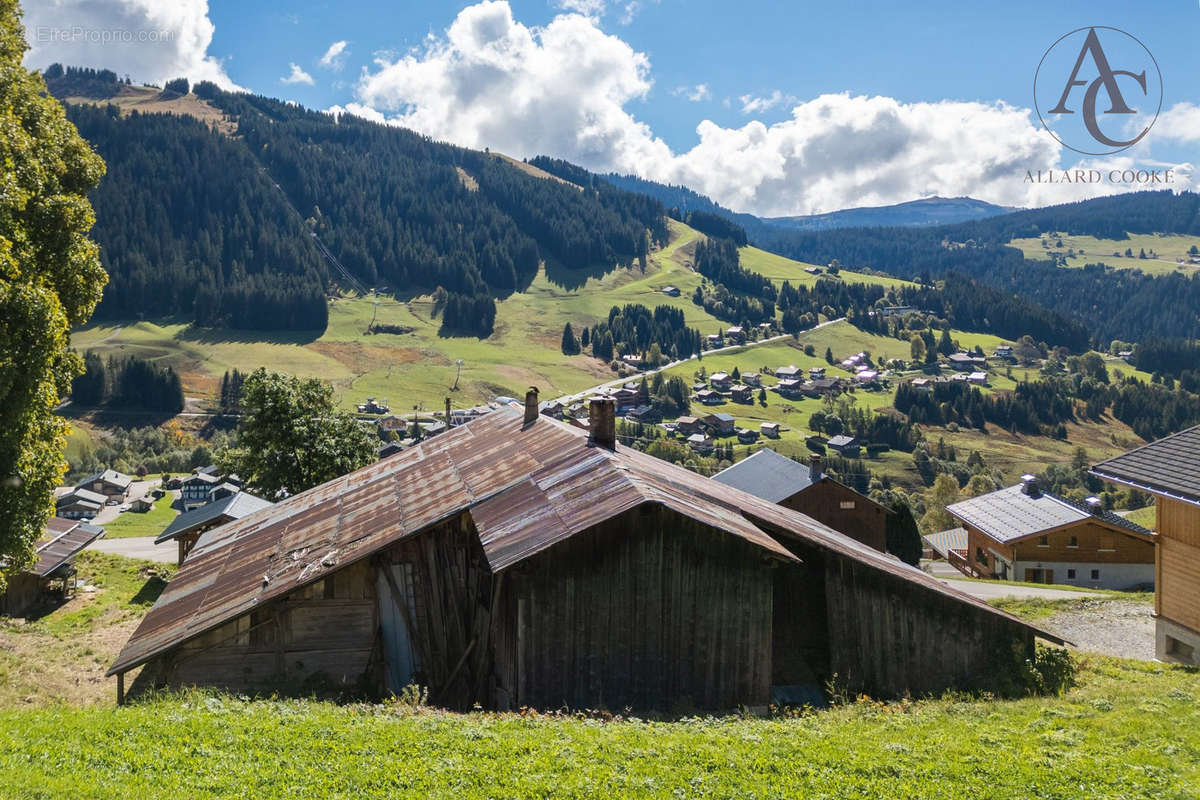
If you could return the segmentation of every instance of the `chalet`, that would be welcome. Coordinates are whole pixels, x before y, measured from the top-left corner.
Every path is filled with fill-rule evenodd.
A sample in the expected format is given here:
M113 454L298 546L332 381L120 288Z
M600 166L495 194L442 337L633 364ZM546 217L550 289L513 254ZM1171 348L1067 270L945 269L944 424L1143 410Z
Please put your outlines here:
M702 404L707 405L712 405L723 404L725 401L724 397L718 392L708 389L704 389L695 393L695 399Z
M805 382L801 380L792 378L786 378L778 381L774 388L777 393L786 398L794 398L798 397L803 393Z
M1154 572L1155 596L1156 655L1160 660L1181 662L1200 666L1200 468L1200 430L1198 426L1167 437L1096 465L1090 472L1102 479L1153 494L1156 498L1157 549Z
M835 674L847 691L884 697L999 688L1033 655L1034 636L1060 640L787 508L616 443L612 402L598 398L592 404L591 434L518 408L505 408L417 447L212 530L200 539L111 666L123 702L123 674L144 664L135 689L200 685L241 692L358 691L381 696L412 684L430 687L432 703L454 708L569 708L728 709L819 695Z
M678 417L675 424L678 432L689 435L696 433L701 433L705 430L703 424L698 418L690 416Z
M715 390L724 391L728 391L732 384L732 378L728 373L722 372L715 372L709 378L709 384Z
M0 615L21 616L54 598L69 596L73 588L75 575L74 560L77 554L105 533L103 528L55 516L49 519L41 536L35 544L35 563L27 569L6 574L6 584L0 594Z
M565 413L566 409L562 403L558 401L551 401L541 404L540 413L548 417L555 419L561 419Z
M1013 348L1011 345L1003 344L996 347L994 354L996 358L1003 359L1013 359Z
M830 438L827 443L828 448L848 458L858 457L860 446L858 441L854 436L838 435Z
M176 516L163 532L155 540L155 545L174 540L178 543L178 563L182 564L185 558L196 544L202 533L231 521L239 519L264 508L269 507L273 504L248 492L240 492Z
M780 367L775 370L775 377L780 380L787 379L794 379L798 377L802 369L793 365L788 366Z
M879 383L879 371L870 369L864 369L857 372L854 377L854 381L858 384L868 386Z
M56 516L71 520L88 519L95 517L109 500L105 495L86 489L77 488L56 499Z
M805 272L812 275L818 275L822 273L822 268L815 266L811 266L804 268Z
M661 413L649 405L641 405L625 414L626 419L636 423L651 424L658 423L661 419Z
M762 378L761 374L754 372L741 375L741 379L744 384L756 388L761 388L762 384Z
M967 377L967 381L973 384L986 386L988 383L988 376L987 372L978 371L970 373Z
M688 437L686 441L688 446L695 452L699 454L704 455L711 453L715 447L713 439L706 434L698 433Z
M208 496L208 503L220 500L238 493L241 491L241 487L223 480L221 483L211 489Z
M884 317L901 316L915 312L919 309L913 306L885 306L880 309L879 313Z
M637 369L641 369L643 365L643 360L640 355L628 354L620 357L622 362Z
M746 338L745 330L740 326L730 326L725 332L725 338L733 342L739 343L744 343Z
M672 297L678 297L682 294L679 288L674 286L666 286L661 290L663 294Z
M1040 489L1036 477L1027 474L1019 484L953 504L946 508L967 532L967 563L951 560L959 570L976 577L1043 583L1058 583L1097 588L1128 590L1152 585L1154 578L1154 534L1114 513L1104 511L1099 500L1091 497L1086 504L1077 504Z
M933 378L926 377L914 378L911 382L910 382L913 388L926 391L932 391L934 380Z
M390 410L386 402L377 402L375 397L368 397L365 403L357 405L357 411L364 414L381 415L387 414Z
M809 378L814 380L824 378L826 374L825 367L815 366L808 369Z
M615 400L617 412L621 413L638 407L638 389L628 386L624 386L611 392L611 397Z
M144 496L134 499L130 504L130 510L139 513L145 513L150 511L153 507L153 500L148 497Z
M812 396L836 395L840 393L844 385L841 379L837 378L820 378L818 379L805 381L800 389L802 393Z
M946 357L952 368L974 371L975 367L986 367L986 359L964 352L955 352Z
M420 423L420 429L423 437L427 438L438 435L446 431L449 428L443 420L433 420Z
M210 492L222 482L218 476L202 472L198 472L180 481L181 500L184 510L189 510L210 502Z
M722 346L722 338L720 334L708 334L705 340L707 345L710 349Z
M763 436L774 439L780 438L780 433L781 427L779 423L773 422L765 422L760 425L760 430Z
M759 431L745 428L736 429L735 433L739 442L745 444L751 444L757 441L760 435Z
M887 527L892 511L824 474L820 455L812 454L809 465L802 464L765 447L714 476L714 480L750 493L768 501L802 513L880 552L886 552Z
M724 413L717 413L708 415L702 419L704 424L715 436L725 436L734 434L736 422L732 415Z
M754 395L754 388L743 384L735 384L730 389L730 394L732 401L740 403L752 403Z
M963 372L957 372L950 376L950 380L954 382L959 382L964 383L968 382L969 377L969 373Z
M403 450L403 447L397 442L389 442L378 449L376 457L380 459L389 457L397 454Z
M390 415L382 418L376 423L379 431L384 432L403 432L407 430L410 422L402 417L394 415Z
M926 556L930 558L935 556L952 563L959 564L968 562L968 535L965 528L959 527L922 536L930 555Z
M124 499L127 494L133 481L132 477L110 469L106 469L79 482L75 488L83 489L103 495L107 498L113 498L119 501Z
M220 472L219 467L214 464L210 464L202 467L197 468L193 471L197 474L202 474L212 476L219 476Z

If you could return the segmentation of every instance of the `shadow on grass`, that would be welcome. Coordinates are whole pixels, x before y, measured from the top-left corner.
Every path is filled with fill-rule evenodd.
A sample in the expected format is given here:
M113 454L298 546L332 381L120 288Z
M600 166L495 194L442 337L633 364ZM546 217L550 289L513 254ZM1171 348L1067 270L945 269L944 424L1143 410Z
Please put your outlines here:
M635 269L644 274L644 270L638 268L636 260L606 264L594 264L582 267L570 267L563 264L556 259L548 258L545 261L546 278L551 284L568 291L574 291L584 288L590 279L601 279L611 273L621 269Z
M178 340L201 344L244 343L264 343L304 345L317 341L324 333L324 329L302 330L252 330L213 328L203 328L190 324L177 335Z
M166 587L168 582L160 575L156 574L152 574L132 597L130 602L134 604L148 606L156 602L158 598Z

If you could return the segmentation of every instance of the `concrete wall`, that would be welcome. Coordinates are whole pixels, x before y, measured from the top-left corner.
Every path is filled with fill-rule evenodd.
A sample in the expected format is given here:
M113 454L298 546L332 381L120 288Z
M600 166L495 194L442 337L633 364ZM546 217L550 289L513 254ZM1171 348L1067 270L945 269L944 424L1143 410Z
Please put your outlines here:
M1156 656L1157 660L1200 666L1200 632L1194 631L1162 617L1156 619Z
M1026 569L1053 570L1053 583L1083 587L1119 590L1128 590L1137 587L1154 586L1154 564L1128 564L1081 562L1023 561L1016 561L1010 580L1025 581ZM1092 569L1099 570L1099 580L1091 580ZM1069 570L1075 570L1075 578L1069 578Z

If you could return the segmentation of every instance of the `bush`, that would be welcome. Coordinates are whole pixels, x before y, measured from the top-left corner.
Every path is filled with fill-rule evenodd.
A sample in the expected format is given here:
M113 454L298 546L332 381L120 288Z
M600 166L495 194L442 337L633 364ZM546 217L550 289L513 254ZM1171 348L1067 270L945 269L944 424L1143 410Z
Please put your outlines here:
M1037 643L1033 658L1025 660L1022 671L1022 676L1029 694L1038 695L1060 695L1076 684L1077 662L1068 650Z

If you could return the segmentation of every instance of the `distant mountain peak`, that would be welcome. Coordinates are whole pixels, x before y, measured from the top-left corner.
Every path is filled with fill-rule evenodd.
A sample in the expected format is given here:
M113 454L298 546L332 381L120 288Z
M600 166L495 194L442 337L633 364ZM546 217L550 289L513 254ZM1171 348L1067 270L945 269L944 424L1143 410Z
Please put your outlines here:
M899 227L932 226L970 221L1005 214L1019 209L1001 206L969 197L944 198L937 195L885 206L851 208L820 214L770 218L762 220L768 225L789 230L810 231L865 227Z

